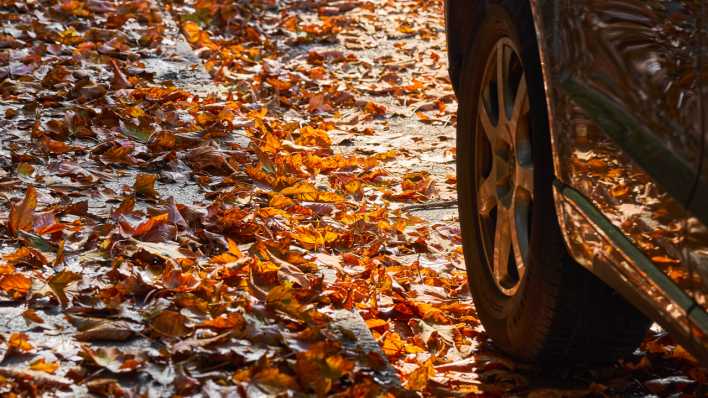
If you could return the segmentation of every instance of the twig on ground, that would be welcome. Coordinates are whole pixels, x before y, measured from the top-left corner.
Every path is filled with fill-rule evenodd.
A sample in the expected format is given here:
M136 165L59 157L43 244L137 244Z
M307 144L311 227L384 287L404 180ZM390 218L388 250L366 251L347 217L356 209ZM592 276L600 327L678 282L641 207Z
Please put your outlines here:
M432 209L451 208L455 208L458 204L457 200L449 200L447 201L437 201L418 204L414 204L401 207L400 210L407 211L428 210Z

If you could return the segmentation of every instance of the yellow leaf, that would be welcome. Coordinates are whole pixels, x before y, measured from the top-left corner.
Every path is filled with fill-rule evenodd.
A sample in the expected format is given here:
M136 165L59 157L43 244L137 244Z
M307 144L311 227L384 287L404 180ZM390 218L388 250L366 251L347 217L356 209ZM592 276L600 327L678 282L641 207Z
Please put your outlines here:
M31 344L29 343L27 334L23 333L13 333L10 337L8 343L8 348L19 352L26 353L32 351L33 348Z
M182 29L185 36L187 40L190 44L198 44L201 34L201 29L198 24L192 21L185 21L182 25Z
M388 322L382 319L367 319L365 323L369 329L374 329L386 327L388 324Z
M415 370L409 375L406 384L406 388L410 390L417 391L422 391L427 385L429 379L435 375L435 369L433 364L434 360L434 357L430 357L426 362L422 364Z
M388 332L384 337L382 348L383 352L391 359L395 359L401 356L405 351L405 343L397 333L393 332Z
M34 362L30 365L30 369L37 371L40 371L51 374L55 373L59 366L59 362L45 362L45 358L40 358Z

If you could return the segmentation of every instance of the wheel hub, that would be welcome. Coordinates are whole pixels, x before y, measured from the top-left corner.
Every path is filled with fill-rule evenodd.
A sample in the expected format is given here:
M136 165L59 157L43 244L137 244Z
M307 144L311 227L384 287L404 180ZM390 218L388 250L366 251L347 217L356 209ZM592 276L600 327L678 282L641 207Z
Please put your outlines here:
M528 119L529 103L525 77L518 50L510 39L504 38L497 42L486 64L480 95L475 149L477 153L474 173L478 190L478 218L485 257L492 276L499 290L506 295L514 295L524 277L528 261L531 208L534 194L532 153Z

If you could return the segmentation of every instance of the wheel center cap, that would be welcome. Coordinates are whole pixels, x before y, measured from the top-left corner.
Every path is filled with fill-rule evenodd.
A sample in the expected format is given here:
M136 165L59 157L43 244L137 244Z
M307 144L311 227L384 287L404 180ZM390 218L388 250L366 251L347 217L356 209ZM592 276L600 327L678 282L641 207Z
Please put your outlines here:
M495 172L494 174L496 182L496 194L498 201L506 207L509 207L515 181L515 164L513 151L509 148L503 145L495 152L493 159L494 163L493 167Z

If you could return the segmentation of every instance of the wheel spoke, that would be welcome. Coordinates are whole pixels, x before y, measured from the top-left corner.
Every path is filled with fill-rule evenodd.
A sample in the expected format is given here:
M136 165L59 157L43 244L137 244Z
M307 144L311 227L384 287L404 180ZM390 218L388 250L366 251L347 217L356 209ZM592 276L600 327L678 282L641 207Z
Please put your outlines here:
M493 273L496 281L499 285L508 278L509 268L509 261L512 247L511 236L511 215L509 210L500 206L497 210L497 218L494 242L493 265Z
M488 106L482 98L479 104L479 119L483 130L490 144L492 144L495 142L496 132L496 128L492 122L489 113Z
M529 108L527 89L525 74L523 74L519 82L519 85L516 92L512 109L512 113L510 123L513 131L516 131L519 126L520 119L525 115L528 114Z
M512 245L514 253L515 265L518 273L519 281L522 277L528 260L529 244L529 223L530 201L529 197L525 195L515 195L511 211L511 229Z
M509 58L511 54L510 50L504 42L499 42L496 47L496 61L497 85L496 83L499 109L499 115L500 125L506 120L508 112L506 108L507 98L506 87L508 75Z
M478 193L478 202L479 214L485 217L489 216L491 212L497 204L496 191L495 170L492 170L491 174L486 178L480 186Z

